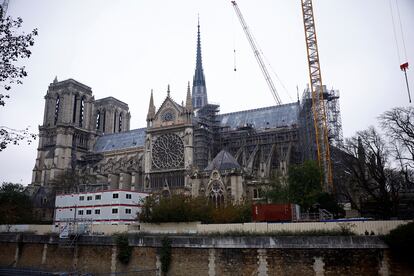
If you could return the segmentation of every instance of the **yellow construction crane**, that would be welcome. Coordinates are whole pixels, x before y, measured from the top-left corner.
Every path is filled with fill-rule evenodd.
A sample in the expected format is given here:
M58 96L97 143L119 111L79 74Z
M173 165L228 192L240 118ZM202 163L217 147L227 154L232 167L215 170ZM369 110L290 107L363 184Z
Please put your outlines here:
M314 123L318 162L323 174L323 179L324 189L327 191L332 191L333 189L332 169L330 153L326 115L322 77L321 73L316 32L312 0L301 0L304 27L307 52L309 74L310 78L310 89L312 97L312 108Z
M317 41L313 9L312 0L301 0L306 43L310 81L310 89L312 97L312 109L315 132L315 136L318 162L323 174L323 188L327 191L333 191L333 186L332 167L331 163L326 114L324 99L324 95ZM264 63L254 39L235 0L231 2L232 4L254 53L257 61L259 65L277 104L281 104L280 98Z

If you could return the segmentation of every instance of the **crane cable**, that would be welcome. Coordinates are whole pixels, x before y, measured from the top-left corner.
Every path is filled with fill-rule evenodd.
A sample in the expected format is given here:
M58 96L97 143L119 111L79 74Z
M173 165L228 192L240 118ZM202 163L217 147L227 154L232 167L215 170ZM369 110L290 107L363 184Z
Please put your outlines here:
M400 28L402 43L403 47L403 51L405 60L409 60L407 58L407 53L406 49L405 42L404 34L401 20L399 7L398 2L398 0L395 0L396 4L396 7L398 18Z
M234 65L234 69L233 69L235 73L237 71L236 62L236 42L235 27L235 23L234 21L236 20L233 20L232 28L233 38L233 57Z
M409 85L408 81L407 72L409 64L408 62L403 29L398 2L398 0L395 0L396 6L396 11L398 18L401 36L402 47L403 61L401 58L400 51L400 47L398 41L397 33L395 23L394 14L392 4L392 0L389 0L389 3L391 16L393 28L394 37L397 50L398 59L399 65L400 63L400 68L404 73L409 101L410 104L411 102L411 97Z

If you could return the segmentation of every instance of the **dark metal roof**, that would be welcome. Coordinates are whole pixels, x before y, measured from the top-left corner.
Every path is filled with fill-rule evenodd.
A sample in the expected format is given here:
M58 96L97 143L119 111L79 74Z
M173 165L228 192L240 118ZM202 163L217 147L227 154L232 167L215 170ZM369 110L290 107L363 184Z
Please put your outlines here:
M218 115L217 118L221 126L227 126L233 129L250 125L257 130L261 130L271 128L288 127L297 124L298 118L299 107L298 103L290 103L287 104L262 108L242 111ZM138 128L140 129L130 130L130 131L104 135L98 138L94 148L96 153L139 147L143 147L145 142L146 128ZM233 159L235 159L228 153L226 153ZM228 160L227 154L224 159ZM215 159L220 155L220 152Z
M240 169L241 167L233 156L228 152L222 149L210 163L206 168L205 171L219 170L219 171L235 169Z
M143 147L145 142L146 128L141 128L137 129L131 130L130 131L104 135L98 138L94 148L94 151L98 153L103 152L125 149L137 147Z
M298 121L299 105L297 102L287 104L262 108L255 109L223 114L218 115L217 118L221 126L227 126L232 129L236 129L240 127L244 127L250 125L255 129L258 130L269 128L274 128L291 126L297 124Z

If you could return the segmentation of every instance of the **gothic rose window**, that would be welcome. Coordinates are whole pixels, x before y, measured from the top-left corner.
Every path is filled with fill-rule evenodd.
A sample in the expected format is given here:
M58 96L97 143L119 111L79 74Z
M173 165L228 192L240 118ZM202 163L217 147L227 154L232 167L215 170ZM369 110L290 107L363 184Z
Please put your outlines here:
M164 134L157 138L153 145L152 154L152 167L156 169L169 169L182 168L184 165L184 146L182 140L178 135L174 134Z
M175 115L173 111L172 110L168 110L164 112L161 117L162 119L162 121L166 122L175 120Z

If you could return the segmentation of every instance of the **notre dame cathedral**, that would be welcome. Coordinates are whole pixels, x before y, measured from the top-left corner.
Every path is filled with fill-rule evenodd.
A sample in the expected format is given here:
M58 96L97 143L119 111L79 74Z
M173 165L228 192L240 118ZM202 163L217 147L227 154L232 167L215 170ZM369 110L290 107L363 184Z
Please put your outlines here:
M91 88L72 79L61 81L55 80L50 85L46 94L43 125L39 127L40 136L37 159L33 171L32 186L59 187L59 175L69 172L94 176L94 183L84 183L93 189L130 189L135 191L169 193L184 193L190 195L208 197L218 206L231 202L236 203L244 199L259 199L263 188L274 178L285 179L290 165L299 163L308 158L314 158L314 149L307 133L311 131L313 125L309 99L286 104L224 114L219 114L219 105L208 103L206 84L202 63L200 32L200 25L198 27L195 74L193 78L192 89L188 83L186 102L178 103L171 98L169 86L165 100L156 108L152 92L150 96L146 127L130 130L130 112L127 104L113 97L109 97L95 100Z

